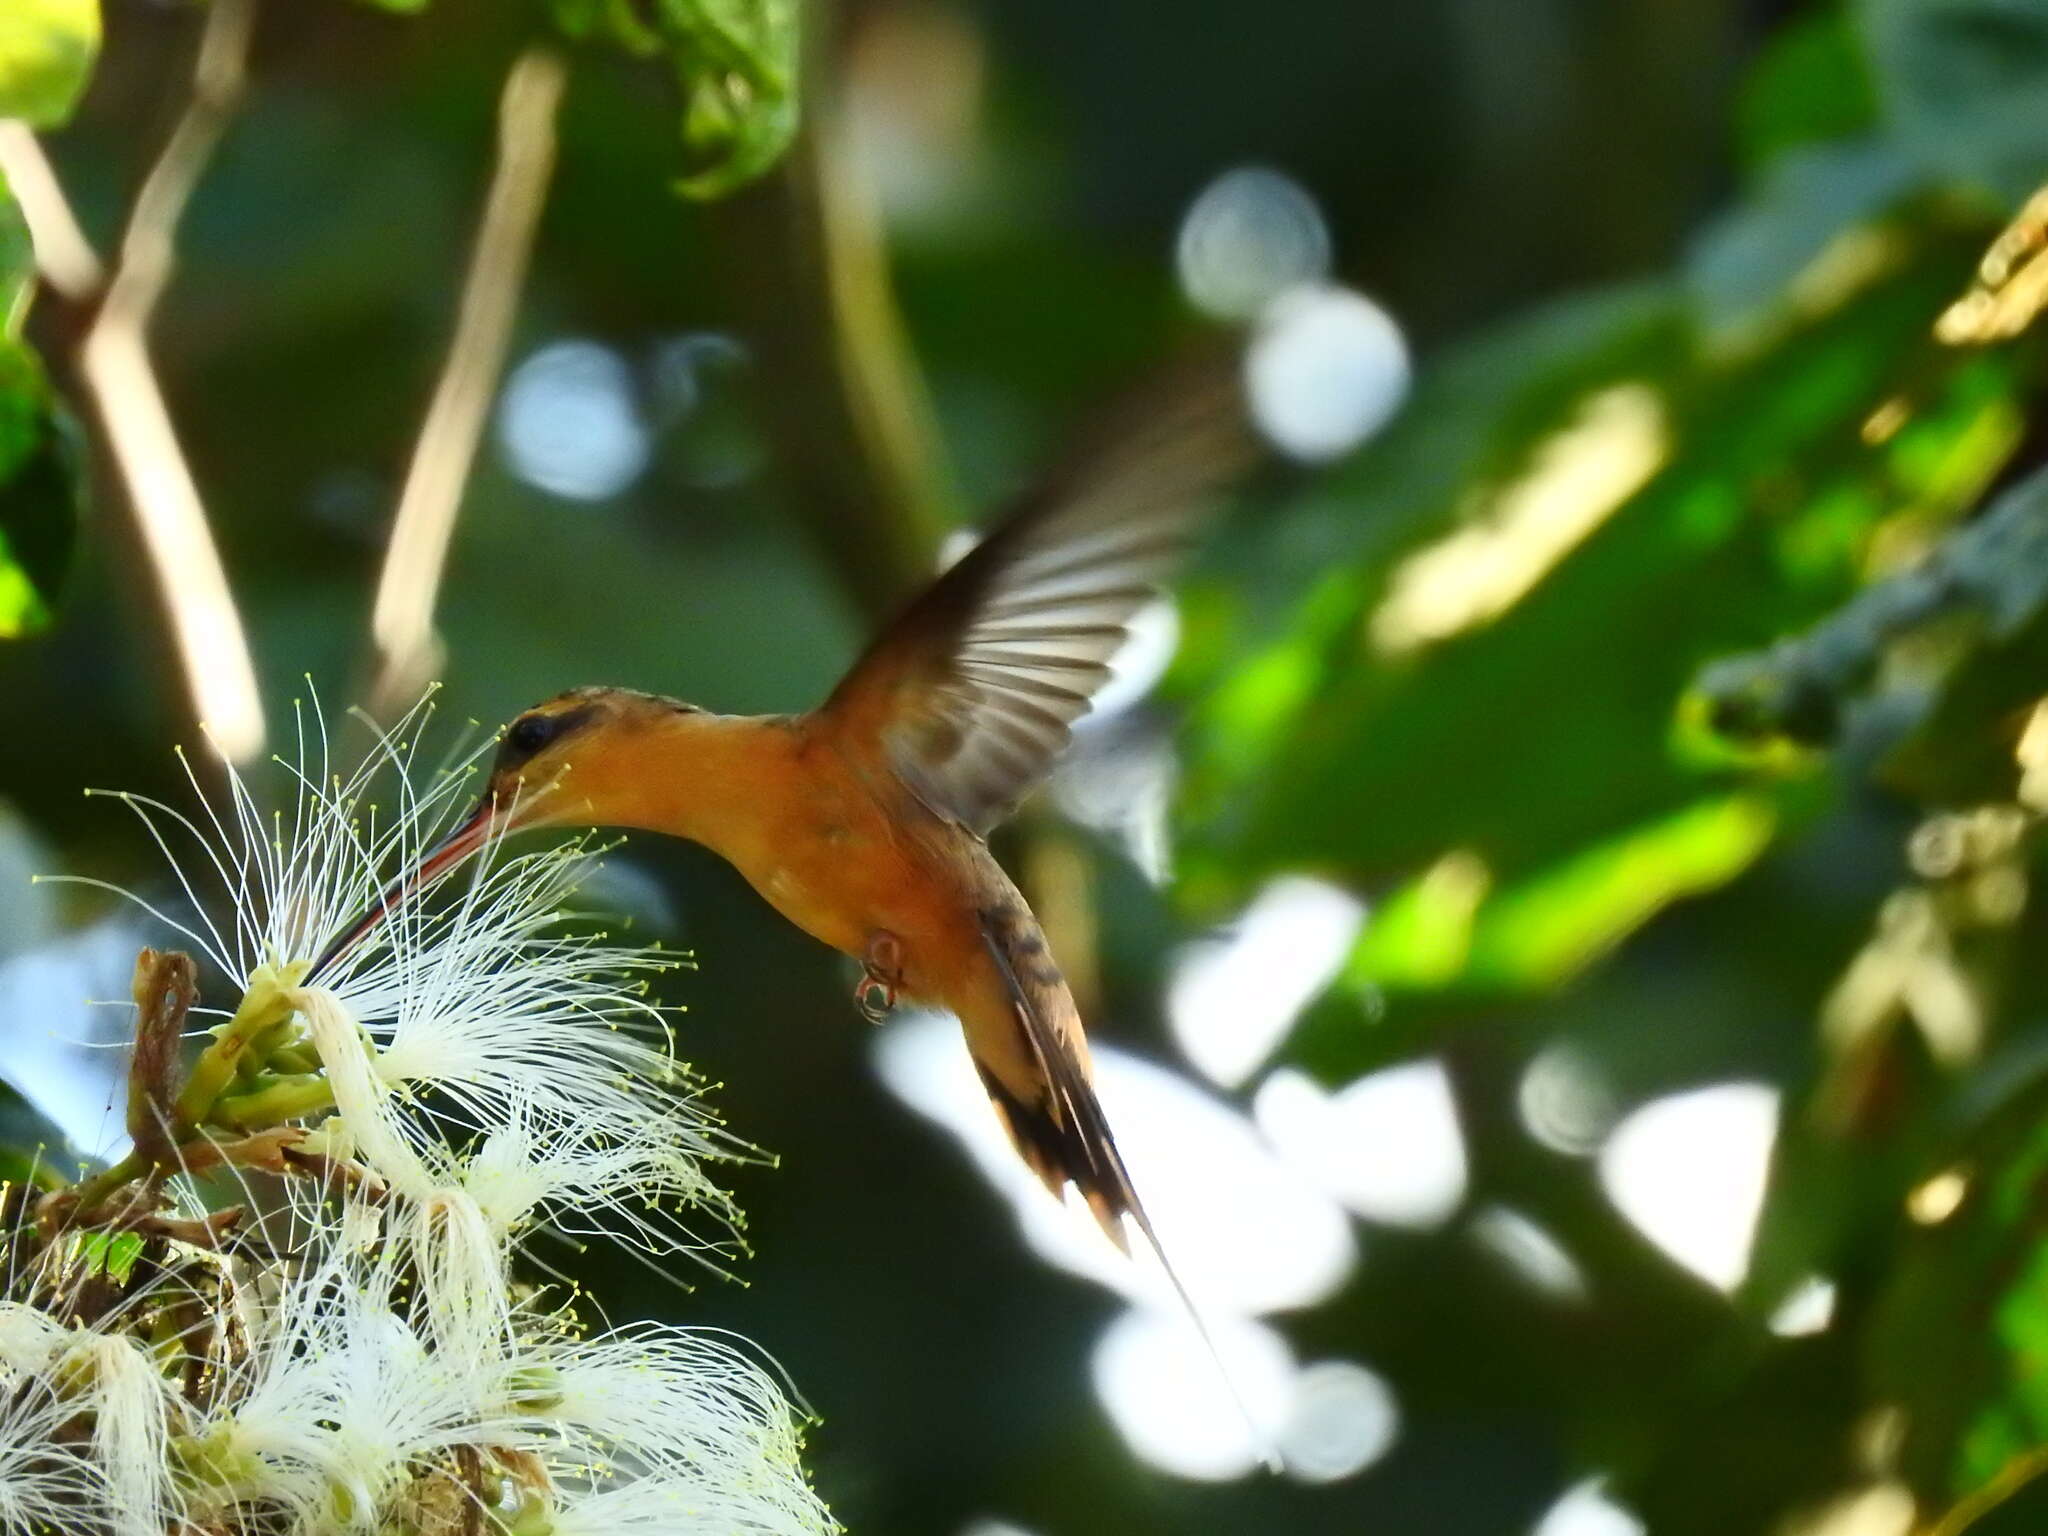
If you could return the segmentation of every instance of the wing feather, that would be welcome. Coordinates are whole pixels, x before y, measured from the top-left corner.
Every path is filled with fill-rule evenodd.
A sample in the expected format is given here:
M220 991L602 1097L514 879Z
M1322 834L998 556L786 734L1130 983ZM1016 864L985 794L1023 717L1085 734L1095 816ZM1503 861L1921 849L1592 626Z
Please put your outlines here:
M1013 508L983 540L925 591L881 634L822 707L820 717L879 746L886 761L929 805L978 832L986 832L1047 774L1105 681L1137 611L1155 598L1198 528L1255 454L1230 380L1206 369L1118 429Z

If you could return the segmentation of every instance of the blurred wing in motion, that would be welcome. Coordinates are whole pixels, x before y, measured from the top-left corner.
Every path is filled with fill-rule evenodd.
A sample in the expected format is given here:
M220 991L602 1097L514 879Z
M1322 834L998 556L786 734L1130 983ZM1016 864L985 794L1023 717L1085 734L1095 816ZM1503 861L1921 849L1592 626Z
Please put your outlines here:
M1256 448L1232 382L1206 370L1193 388L1187 379L1149 409L1123 413L1097 445L1017 503L988 536L909 605L871 645L819 712L855 738L873 739L899 774L928 805L980 834L990 830L1047 772L1070 739L1070 728L1111 674L1108 661L1127 639L1129 621L1160 589L1207 516L1220 505L1229 483L1253 463Z

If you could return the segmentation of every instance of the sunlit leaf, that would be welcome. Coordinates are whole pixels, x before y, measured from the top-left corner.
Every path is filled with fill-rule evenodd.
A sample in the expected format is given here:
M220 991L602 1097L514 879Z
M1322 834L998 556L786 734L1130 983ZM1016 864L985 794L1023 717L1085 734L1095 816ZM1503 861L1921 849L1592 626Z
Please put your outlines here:
M77 1251L88 1272L104 1274L118 1283L126 1283L142 1250L145 1242L140 1235L132 1232L122 1233L89 1232L78 1234Z
M771 169L793 141L798 123L800 16L798 0L657 0L653 5L636 5L627 0L549 0L557 26L571 38L607 41L639 57L668 56L684 96L682 136L698 168L678 180L679 189L691 197L714 198L734 190Z
M18 336L34 289L36 268L31 235L21 210L7 188L4 177L0 177L0 336L11 338Z
M1767 847L1778 818L1773 802L1761 796L1737 795L1704 800L1620 837L1599 844L1499 896L1482 909L1474 934L1470 971L1475 981L1501 987L1542 988L1561 984L1676 899L1715 888L1742 873Z
M1368 1011L1397 1005L1405 994L1445 991L1490 998L1545 992L1567 981L1674 901L1712 889L1740 875L1768 846L1778 815L1774 802L1760 795L1712 797L1588 849L1512 886L1496 886L1484 864L1469 852L1453 853L1378 904L1346 963L1338 986ZM1314 1053L1317 1071L1341 1080L1373 1065L1376 1058L1361 1037L1349 1051L1331 1034L1329 1013L1309 1020L1288 1055L1304 1047Z
M89 78L99 49L101 30L99 0L8 0L0 9L0 118L20 118L37 127L57 126L69 118Z

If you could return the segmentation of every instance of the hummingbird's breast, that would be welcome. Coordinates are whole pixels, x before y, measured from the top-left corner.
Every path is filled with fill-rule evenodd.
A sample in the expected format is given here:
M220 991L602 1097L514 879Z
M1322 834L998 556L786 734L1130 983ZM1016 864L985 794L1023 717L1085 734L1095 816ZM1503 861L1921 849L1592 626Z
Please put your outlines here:
M800 744L789 771L762 775L743 830L718 849L781 914L809 934L845 954L860 956L878 931L895 934L906 952L906 979L915 993L920 958L949 940L962 900L954 889L957 855L950 858L946 835L967 836L934 817L906 793L894 802L886 779L878 787L825 744Z

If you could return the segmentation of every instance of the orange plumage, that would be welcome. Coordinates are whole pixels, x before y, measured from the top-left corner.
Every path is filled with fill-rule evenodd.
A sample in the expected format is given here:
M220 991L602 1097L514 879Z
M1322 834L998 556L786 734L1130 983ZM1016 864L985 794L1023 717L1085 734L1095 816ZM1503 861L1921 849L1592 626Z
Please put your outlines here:
M483 803L412 879L465 855L495 829L587 824L650 830L695 840L729 860L776 909L803 930L864 964L864 987L946 1008L959 1017L973 1061L1021 1155L1055 1193L1073 1183L1121 1247L1127 1215L1158 1245L1095 1095L1083 1024L1035 917L982 838L1049 770L1102 682L1134 612L1154 596L1222 482L1246 460L1247 442L1234 409L1211 390L1120 432L1027 499L887 627L820 708L798 716L723 716L658 696L618 689L580 688L539 705L508 725ZM373 924L411 879L364 921Z

